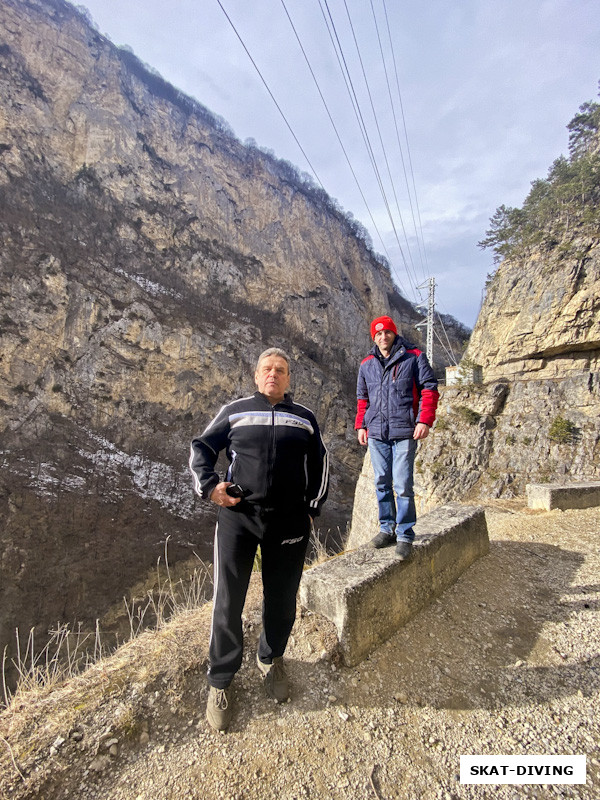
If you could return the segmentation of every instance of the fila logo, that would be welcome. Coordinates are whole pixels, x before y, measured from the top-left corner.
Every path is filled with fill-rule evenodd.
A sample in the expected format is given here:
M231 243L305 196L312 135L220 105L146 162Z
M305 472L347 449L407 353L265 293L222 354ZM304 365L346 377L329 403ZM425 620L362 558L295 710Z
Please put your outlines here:
M280 543L283 545L288 544L293 544L298 543L302 541L304 537L298 537L298 538L284 540Z

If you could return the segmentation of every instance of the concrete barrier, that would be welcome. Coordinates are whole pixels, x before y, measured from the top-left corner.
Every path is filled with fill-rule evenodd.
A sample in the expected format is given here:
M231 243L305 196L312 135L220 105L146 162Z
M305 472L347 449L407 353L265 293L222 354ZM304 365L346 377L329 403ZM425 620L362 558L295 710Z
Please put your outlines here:
M563 484L526 484L526 490L528 506L533 509L543 509L549 511L553 509L582 509L596 506L600 506L600 482L589 482L587 483Z
M336 627L344 663L353 667L459 578L470 565L489 550L488 532L483 508L450 504L441 507L420 518L415 527L416 538L411 559L405 563L397 560L393 547L377 550L365 545L353 551L344 553L306 571L303 576L300 591L300 601L305 608L319 613L331 620Z
M374 474L368 448L364 457L361 471L356 486L349 535L347 543L347 549L354 549L370 541L379 530L379 512L374 483ZM420 476L416 470L414 477L415 504L418 518L430 510L426 506L424 486L420 485ZM418 448L424 447L422 441Z

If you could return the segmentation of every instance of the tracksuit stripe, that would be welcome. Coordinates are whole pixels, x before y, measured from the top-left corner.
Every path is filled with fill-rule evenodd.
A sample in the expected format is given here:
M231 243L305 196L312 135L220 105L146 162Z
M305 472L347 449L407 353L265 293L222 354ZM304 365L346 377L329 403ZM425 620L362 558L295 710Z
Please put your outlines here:
M218 530L219 524L217 519L215 530L213 564L213 577L214 581L213 592L213 608L211 618L211 625L209 639L209 650L213 640L215 616L218 600L219 572L218 540Z
M195 452L192 445L190 449L189 468L192 473L193 477L193 483L195 492L201 497L203 497L203 494L200 481L198 475L194 470L192 465L194 460Z

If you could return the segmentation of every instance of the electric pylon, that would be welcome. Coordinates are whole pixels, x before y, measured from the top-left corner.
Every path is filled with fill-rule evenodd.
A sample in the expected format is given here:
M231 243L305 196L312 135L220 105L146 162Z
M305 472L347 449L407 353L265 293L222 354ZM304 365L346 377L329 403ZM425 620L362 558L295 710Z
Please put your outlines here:
M433 364L433 332L434 322L435 300L435 277L430 277L426 282L416 287L418 289L423 289L428 288L428 296L426 320L416 325L417 328L426 327L426 353L429 363ZM425 308L424 304L416 306L418 308Z

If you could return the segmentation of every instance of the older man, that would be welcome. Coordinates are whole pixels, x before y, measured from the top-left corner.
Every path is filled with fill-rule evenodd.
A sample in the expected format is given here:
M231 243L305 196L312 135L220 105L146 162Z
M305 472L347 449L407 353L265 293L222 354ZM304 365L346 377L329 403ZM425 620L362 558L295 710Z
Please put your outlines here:
M280 348L270 348L260 355L254 376L257 390L252 396L236 400L224 406L199 437L192 441L190 463L197 493L219 506L214 548L214 603L209 653L207 720L214 729L225 730L230 723L232 714L230 684L241 665L243 641L241 617L256 551L260 543L263 587L263 627L258 644L257 663L263 676L267 694L277 702L286 701L289 695L289 685L282 658L295 619L297 594L312 522L326 498L328 486L328 458L314 414L307 408L293 401L287 391L290 384L290 360ZM229 463L225 480L221 480L214 468L221 450L226 452Z
M360 365L357 384L357 413L355 423L360 445L368 445L375 476L375 485L379 514L379 531L372 541L374 548L380 548L395 545L397 558L407 560L411 554L416 516L413 487L413 471L417 442L427 437L434 421L438 400L437 381L425 354L400 336L393 320L388 316L381 316L372 321L370 328L374 346Z

